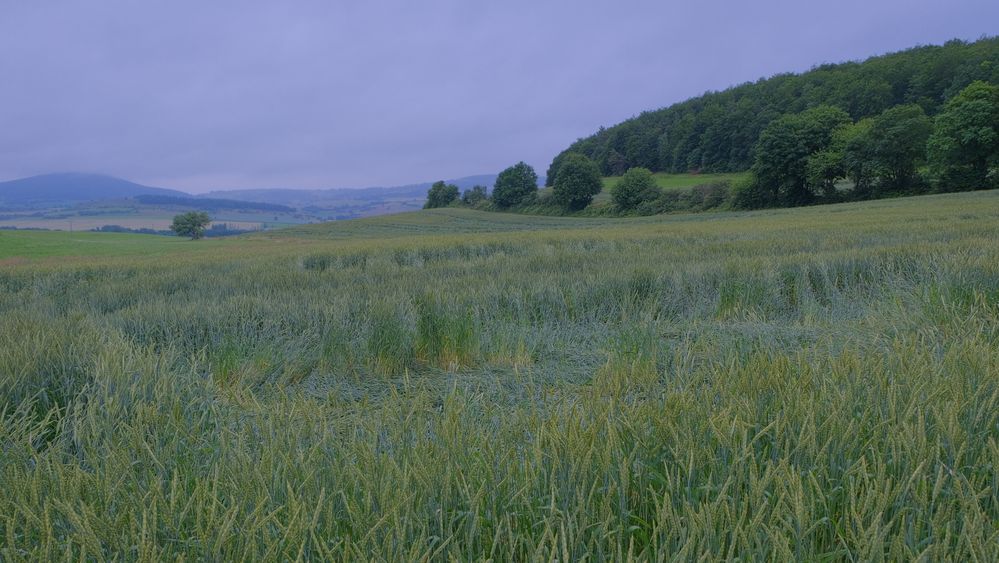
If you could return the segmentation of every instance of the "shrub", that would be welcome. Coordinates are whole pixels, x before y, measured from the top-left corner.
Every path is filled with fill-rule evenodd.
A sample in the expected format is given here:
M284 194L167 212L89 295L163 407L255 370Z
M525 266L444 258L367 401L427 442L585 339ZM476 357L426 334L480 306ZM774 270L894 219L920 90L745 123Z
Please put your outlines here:
M691 209L704 210L713 209L721 206L729 199L729 195L731 190L729 182L723 181L721 182L700 185L692 187L688 194L688 200Z
M763 185L757 177L751 174L746 180L735 185L731 192L731 203L733 208L740 209L758 209L768 207L773 205L772 192L765 189Z
M630 168L624 175L612 191L612 198L619 209L626 210L636 209L644 203L655 200L659 195L660 190L656 185L651 171L645 168Z

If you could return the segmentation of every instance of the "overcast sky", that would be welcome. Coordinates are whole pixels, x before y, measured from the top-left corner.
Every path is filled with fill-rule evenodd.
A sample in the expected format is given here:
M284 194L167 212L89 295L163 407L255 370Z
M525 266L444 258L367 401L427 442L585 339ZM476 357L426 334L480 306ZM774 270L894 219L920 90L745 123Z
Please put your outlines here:
M225 188L386 186L494 172L523 159L543 174L553 156L577 138L646 110L760 77L957 38L969 40L999 33L999 0L696 1L377 1L0 0L0 180L57 171L100 172L148 184L199 192Z

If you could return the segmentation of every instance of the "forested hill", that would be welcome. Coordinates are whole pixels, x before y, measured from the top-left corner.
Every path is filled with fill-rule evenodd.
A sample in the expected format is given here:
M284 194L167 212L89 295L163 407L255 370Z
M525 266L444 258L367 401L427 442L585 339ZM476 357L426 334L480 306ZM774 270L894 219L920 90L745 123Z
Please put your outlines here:
M581 153L595 160L604 175L620 175L633 166L662 172L730 172L748 170L754 163L754 149L762 131L776 118L822 105L836 106L847 112L853 120L877 115L889 108L902 104L919 104L928 115L936 114L945 101L976 80L999 85L999 36L969 43L955 40L940 46L926 46L855 62L823 65L801 74L783 74L704 95L661 109L647 112L576 142L555 158L547 174L550 186L564 154L571 152Z

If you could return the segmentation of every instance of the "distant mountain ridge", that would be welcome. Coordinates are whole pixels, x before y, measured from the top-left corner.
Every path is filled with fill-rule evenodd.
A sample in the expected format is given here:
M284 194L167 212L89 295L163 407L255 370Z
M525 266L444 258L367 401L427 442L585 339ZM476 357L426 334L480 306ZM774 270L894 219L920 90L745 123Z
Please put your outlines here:
M265 189L219 190L197 195L177 190L147 186L107 175L80 173L53 173L0 182L0 209L11 211L30 211L39 209L70 207L119 200L133 200L141 205L188 206L203 208L210 211L225 208L235 208L237 203L245 203L245 209L269 212L293 212L298 210L318 219L345 218L375 215L412 210L421 208L432 182L390 187L315 189ZM477 175L447 180L465 190L477 185L492 186L497 175Z
M414 184L390 187L345 188L317 189L257 189L223 190L212 191L195 197L213 198L287 205L301 208L305 207L338 204L349 201L366 201L378 199L405 199L418 198L422 202L433 181ZM497 174L462 177L444 181L457 185L462 192L476 185L493 187Z
M0 182L0 205L22 207L59 204L70 204L111 199L131 198L141 195L154 195L180 197L191 197L190 194L180 191L143 185L107 175L80 173L53 173Z

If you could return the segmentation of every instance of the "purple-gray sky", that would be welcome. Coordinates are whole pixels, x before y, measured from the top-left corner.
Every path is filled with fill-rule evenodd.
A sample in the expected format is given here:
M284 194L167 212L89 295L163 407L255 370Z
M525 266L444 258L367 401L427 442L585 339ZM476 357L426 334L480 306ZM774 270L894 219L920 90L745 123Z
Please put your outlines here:
M418 1L0 0L0 180L53 171L102 172L149 184L197 192L242 187L341 187L401 184L493 172L522 159L543 173L553 155L577 138L646 110L777 72L806 70L815 64L861 58L916 45L999 34L999 3L995 0L696 1Z

